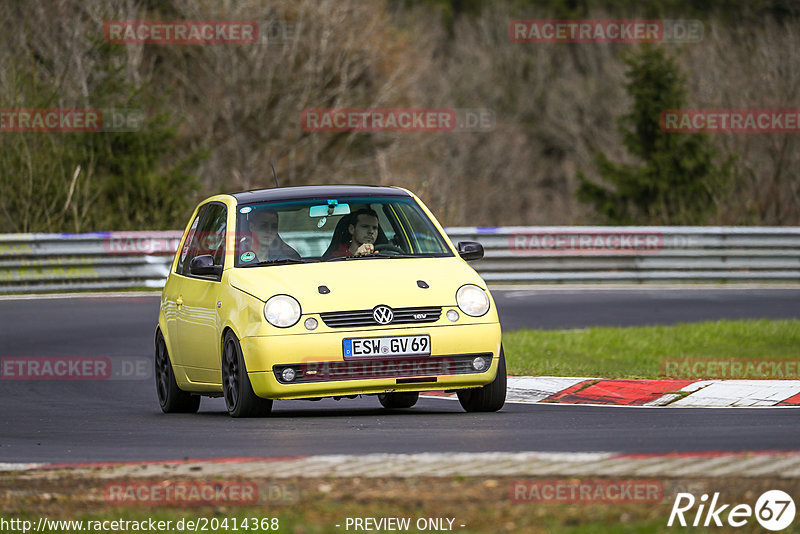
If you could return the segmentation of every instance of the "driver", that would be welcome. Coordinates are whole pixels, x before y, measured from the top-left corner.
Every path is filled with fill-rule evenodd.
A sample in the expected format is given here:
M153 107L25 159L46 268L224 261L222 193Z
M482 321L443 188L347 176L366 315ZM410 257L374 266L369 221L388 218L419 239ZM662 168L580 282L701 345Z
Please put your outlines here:
M377 213L373 210L368 208L365 208L355 211L352 216L355 223L348 226L348 232L350 235L350 242L342 243L331 253L331 257L356 256L371 254L375 252L374 243L377 238L379 225Z

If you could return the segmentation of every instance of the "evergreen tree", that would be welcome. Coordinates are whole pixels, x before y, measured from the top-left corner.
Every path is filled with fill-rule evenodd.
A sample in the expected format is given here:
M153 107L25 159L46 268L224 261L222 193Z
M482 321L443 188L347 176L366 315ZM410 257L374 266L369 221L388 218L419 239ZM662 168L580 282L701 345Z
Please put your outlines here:
M594 183L579 174L580 185L577 194L578 200L593 204L598 214L611 224L664 224L668 225L703 224L712 212L716 195L728 183L732 173L732 157L720 165L715 164L716 152L706 134L685 134L667 133L661 130L659 120L662 111L683 108L685 103L684 81L674 61L659 47L645 46L639 51L628 55L625 60L630 67L626 89L634 100L633 110L618 121L623 142L628 151L643 162L640 166L614 163L601 153L596 154L596 165L601 176L611 187Z

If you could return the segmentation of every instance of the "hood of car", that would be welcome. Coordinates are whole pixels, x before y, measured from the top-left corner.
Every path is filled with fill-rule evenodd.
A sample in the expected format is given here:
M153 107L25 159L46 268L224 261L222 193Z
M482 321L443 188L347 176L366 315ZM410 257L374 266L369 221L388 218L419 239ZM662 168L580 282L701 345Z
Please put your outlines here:
M370 309L379 304L384 304L392 307L431 306L454 306L456 302L455 293L462 285L470 283L486 289L486 285L476 272L460 258L452 257L432 258L360 259L343 261L230 269L227 273L230 285L264 301L277 294L291 295L299 301L304 314L337 311Z

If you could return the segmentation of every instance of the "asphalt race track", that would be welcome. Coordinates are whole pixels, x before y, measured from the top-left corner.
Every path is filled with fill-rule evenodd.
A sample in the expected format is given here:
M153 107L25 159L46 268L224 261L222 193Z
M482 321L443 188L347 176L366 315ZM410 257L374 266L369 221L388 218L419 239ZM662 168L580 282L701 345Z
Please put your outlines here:
M319 454L512 451L608 451L630 453L687 451L794 450L800 438L797 408L728 409L642 408L509 404L497 414L467 414L452 400L423 399L412 410L392 412L382 409L374 397L340 401L277 401L273 417L259 420L233 420L226 415L222 399L203 399L198 415L163 415L158 407L152 374L148 377L125 380L70 381L28 381L0 380L0 462L63 462L200 458L296 456ZM666 324L722 318L800 318L800 288L796 289L685 289L498 291L494 293L504 327L573 328L594 325ZM157 314L157 296L114 298L53 298L29 300L0 300L0 356L105 356L115 360L152 357L152 337Z

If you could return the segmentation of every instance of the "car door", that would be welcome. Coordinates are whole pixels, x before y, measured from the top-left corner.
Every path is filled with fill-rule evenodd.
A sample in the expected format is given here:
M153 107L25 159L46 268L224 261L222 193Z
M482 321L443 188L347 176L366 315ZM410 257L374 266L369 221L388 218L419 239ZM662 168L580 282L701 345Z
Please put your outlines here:
M177 328L178 299L181 293L183 265L197 233L199 222L206 208L199 209L190 226L183 241L183 246L179 255L175 270L167 279L162 295L162 308L165 319L166 336L169 342L172 359L175 365L181 365L182 358Z
M196 383L221 384L220 347L220 316L217 304L221 295L221 275L193 275L189 267L193 258L206 254L212 255L215 265L224 266L227 223L227 208L223 203L209 203L199 222L198 230L181 266L182 274L178 298L177 325L178 337L180 341L180 359L189 380Z

